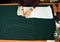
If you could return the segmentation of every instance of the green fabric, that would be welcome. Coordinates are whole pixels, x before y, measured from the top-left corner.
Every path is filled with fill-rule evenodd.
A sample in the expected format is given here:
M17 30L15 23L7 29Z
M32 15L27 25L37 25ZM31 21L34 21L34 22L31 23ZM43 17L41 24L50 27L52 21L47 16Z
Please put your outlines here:
M26 18L21 16L17 16L17 10L18 6L0 6L0 39L9 39L13 40L11 39L16 40L50 40L54 39L54 38L55 24L54 19L42 19L32 18L26 19Z

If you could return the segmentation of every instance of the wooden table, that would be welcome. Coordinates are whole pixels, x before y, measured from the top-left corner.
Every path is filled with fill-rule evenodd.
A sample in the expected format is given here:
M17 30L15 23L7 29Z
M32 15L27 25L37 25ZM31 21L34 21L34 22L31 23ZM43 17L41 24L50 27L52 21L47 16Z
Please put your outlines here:
M34 41L28 40L29 41L23 40L0 40L0 42L47 42L47 40L32 40ZM52 4L53 6L54 12L57 12L57 9L55 5L57 3L40 3L41 5L46 4ZM11 3L9 4L0 4L0 6L3 6L6 5L4 6L8 5L6 6L13 5L18 5L18 3ZM59 8L58 12L60 12L60 3L59 2L58 7L59 5L58 10Z

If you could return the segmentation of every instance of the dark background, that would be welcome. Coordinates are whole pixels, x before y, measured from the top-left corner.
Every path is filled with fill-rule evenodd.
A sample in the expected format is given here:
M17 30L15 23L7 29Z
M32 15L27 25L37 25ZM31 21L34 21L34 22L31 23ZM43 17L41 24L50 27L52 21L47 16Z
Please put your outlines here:
M16 0L0 0L0 4L9 3L14 3L18 1Z
M2 4L7 3L17 3L17 0L0 0L0 4L1 4L4 3ZM48 0L44 0L43 2L50 2ZM60 0L58 1L59 3L60 1ZM40 0L40 2L41 2L41 1Z

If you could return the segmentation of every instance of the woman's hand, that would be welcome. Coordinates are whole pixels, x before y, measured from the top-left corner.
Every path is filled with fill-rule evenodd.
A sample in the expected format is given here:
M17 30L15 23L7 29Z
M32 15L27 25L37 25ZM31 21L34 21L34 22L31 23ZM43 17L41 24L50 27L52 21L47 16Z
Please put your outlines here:
M25 13L25 17L28 18L33 10L34 8L33 7L31 8L27 11Z
M24 10L23 6L20 6L20 12L21 16L24 16Z
M29 17L31 13L34 9L34 7L32 7L28 10L25 12L23 6L20 6L20 15L27 18Z

